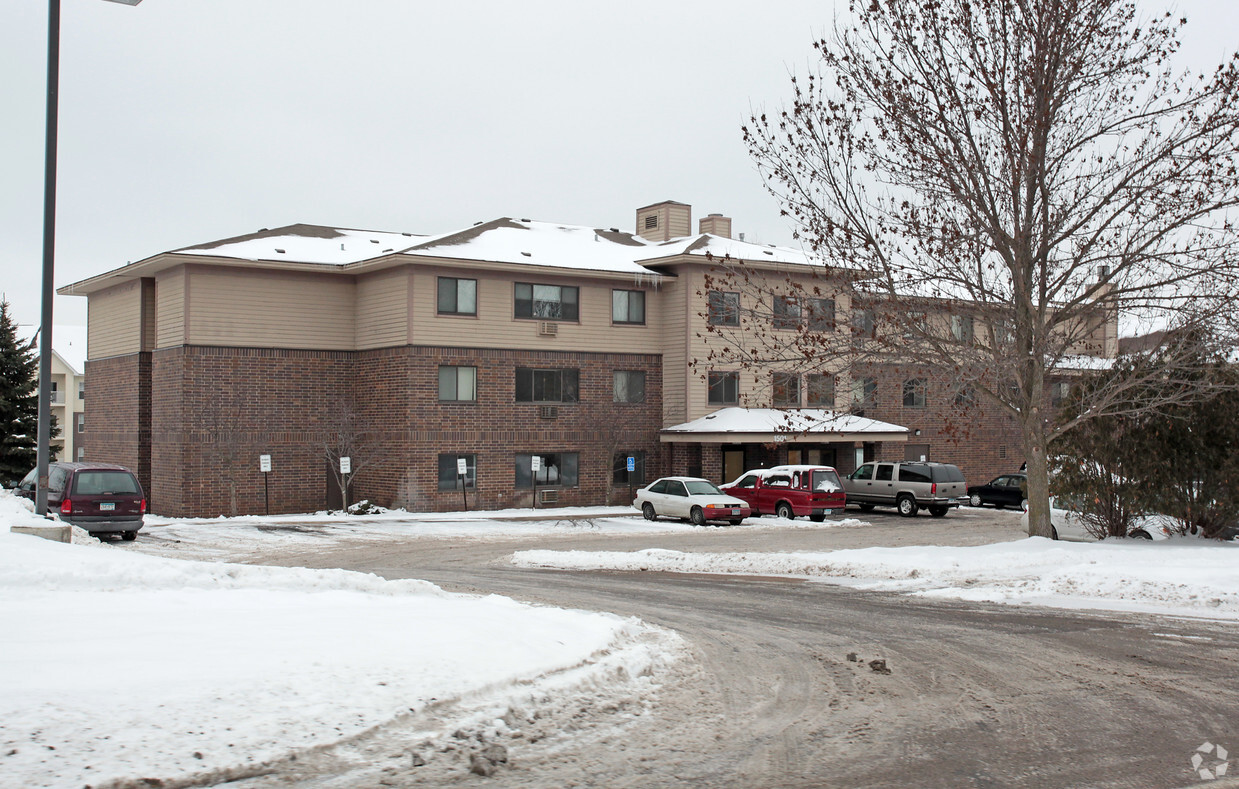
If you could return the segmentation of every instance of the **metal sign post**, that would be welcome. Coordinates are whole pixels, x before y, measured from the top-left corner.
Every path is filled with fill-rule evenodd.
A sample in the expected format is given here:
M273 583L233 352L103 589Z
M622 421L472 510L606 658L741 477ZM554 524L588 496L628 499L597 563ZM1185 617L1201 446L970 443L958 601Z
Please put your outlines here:
M349 481L348 477L351 473L351 457L345 456L340 457L340 472L343 484L342 487L343 509L347 513L349 505Z
M464 509L466 512L468 509L467 496L467 459L463 457L457 457L457 469L459 481L461 486Z
M271 454L262 454L260 457L260 471L262 472L264 480L264 510L266 515L269 515L269 498L268 475L272 468Z
M630 490L630 499L635 499L633 477L633 473L635 470L635 456L627 456L626 461L626 467Z
M531 467L532 481L534 496L534 508L537 508L538 504L538 495L537 475L540 468L540 463L541 459L539 455L531 455Z

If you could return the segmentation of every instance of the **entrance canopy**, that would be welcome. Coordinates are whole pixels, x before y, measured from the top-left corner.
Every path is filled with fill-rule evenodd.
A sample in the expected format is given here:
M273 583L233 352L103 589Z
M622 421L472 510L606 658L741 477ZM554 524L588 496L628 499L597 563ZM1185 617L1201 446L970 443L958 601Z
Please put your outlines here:
M909 430L904 427L858 416L821 409L771 409L731 407L721 409L698 419L663 429L659 434L662 443L771 443L882 442L906 442Z

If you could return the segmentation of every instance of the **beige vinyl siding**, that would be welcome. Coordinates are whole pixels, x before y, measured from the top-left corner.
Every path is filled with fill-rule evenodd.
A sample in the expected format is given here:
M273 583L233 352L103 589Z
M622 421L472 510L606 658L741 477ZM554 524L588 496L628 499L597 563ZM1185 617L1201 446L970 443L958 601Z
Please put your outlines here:
M406 269L394 269L372 275L359 277L356 288L356 348L364 349L405 345L408 341L408 321L409 279Z
M484 270L469 272L459 269L426 269L414 272L412 307L413 317L412 342L425 346L504 348L518 350L557 350L614 353L660 353L663 332L656 288L651 285L641 285L629 279L568 278L534 270L517 274ZM514 284L518 282L579 287L579 322L553 321L555 336L540 335L541 320L514 318ZM437 280L439 276L477 279L477 316L437 315ZM611 322L612 289L646 290L646 323L642 325L616 325Z
M131 281L91 294L88 298L88 342L89 358L93 360L136 353L141 350L142 306L140 280Z
M691 209L686 206L671 206L669 209L667 219L670 237L673 238L685 237L692 235L691 220Z
M188 295L186 302L186 342L190 344L330 350L351 350L354 345L355 286L351 277L343 276L229 269L217 271L190 270L187 281Z
M685 276L664 285L658 299L657 311L662 318L665 341L663 360L663 422L665 427L687 421L686 398L689 392L689 376L694 374L688 370L689 320L689 311L694 289Z
M176 347L184 344L185 332L184 320L185 310L185 285L186 275L184 267L161 273L156 278L156 303L157 325L156 348Z
M723 360L704 362L695 369L688 367L692 359L709 360L711 351L734 358L736 351L754 351L759 356L769 356L771 348L750 330L739 336L714 334L708 331L705 267L678 267L681 285L691 294L683 311L686 316L687 359L677 366L687 372L686 394L687 414L680 422L697 419L721 407L708 403L708 383L705 376L710 370L739 372L739 406L756 408L771 407L772 375L773 370L795 371L801 375L801 397L805 396L803 375L808 372L831 372L806 363L781 363L741 371L738 362ZM788 274L780 272L761 273L750 271L746 275L752 281L747 285L716 278L714 288L724 291L739 292L741 311L753 308L753 289L759 287L783 291ZM821 297L834 297L839 341L847 342L850 320L849 299L841 289L826 280L805 275L801 280L812 294L814 288L821 288ZM841 378L836 385L836 404L848 382ZM669 361L665 363L665 380L671 376L675 365ZM668 401L664 406L665 413L677 405ZM740 347L730 345L729 339L739 339ZM836 359L833 365L843 367Z
M141 278L141 320L142 324L140 344L143 351L151 351L155 348L157 311L156 302L156 287L154 278Z

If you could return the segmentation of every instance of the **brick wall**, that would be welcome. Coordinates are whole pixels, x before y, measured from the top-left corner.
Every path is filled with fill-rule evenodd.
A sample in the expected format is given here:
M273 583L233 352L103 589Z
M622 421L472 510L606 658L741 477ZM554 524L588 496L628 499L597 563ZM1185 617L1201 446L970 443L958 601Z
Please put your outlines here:
M151 353L138 353L86 362L84 371L89 396L86 402L84 439L89 445L88 459L93 462L117 463L133 470L152 502L150 407Z
M149 375L153 392L149 421L154 439L150 455L156 468L151 485L159 514L179 517L263 513L266 509L259 455L271 454L274 469L267 477L271 513L316 511L327 504L326 438L344 412L351 412L361 427L360 450L355 452L351 500L368 499L380 505L432 511L461 509L461 492L437 490L439 453L477 454L477 487L469 492L470 508L532 506L533 490L515 488L515 456L519 453L578 452L579 484L559 490L560 506L628 502L628 487L611 491L611 452L645 451L648 480L664 472L665 463L658 438L662 391L660 358L655 355L606 354L405 347L353 353L202 347L186 347L157 351ZM514 402L515 368L579 369L581 403L560 403L556 419L541 418L538 404ZM478 367L477 402L439 402L437 369L443 364ZM612 376L615 369L646 372L645 400L639 404L613 403Z
M906 443L930 445L929 460L958 465L969 484L981 484L1001 473L1016 471L1024 460L1019 428L1011 417L981 397L975 407L961 408L955 404L956 383L949 377L935 371L904 366L889 366L870 370L868 374L878 379L875 407L865 410L865 416L907 427L911 432ZM927 384L926 407L908 407L903 405L903 383L909 378L924 378ZM906 444L899 442L884 442L876 445L874 460L903 461Z

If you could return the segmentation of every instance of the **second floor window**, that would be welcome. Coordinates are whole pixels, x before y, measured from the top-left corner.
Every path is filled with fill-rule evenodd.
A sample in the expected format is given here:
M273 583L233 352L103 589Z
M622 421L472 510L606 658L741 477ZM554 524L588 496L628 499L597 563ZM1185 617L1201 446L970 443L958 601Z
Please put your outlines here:
M829 375L814 373L806 374L806 403L809 407L828 408L834 408L835 391L834 377Z
M85 385L84 381L79 381L77 386L78 390L78 399L84 401L85 397Z
M800 395L799 389L800 381L799 375L795 373L775 372L772 376L772 402L775 407L799 407Z
M951 315L951 328L953 338L957 341L965 343L971 343L974 338L974 317L966 315Z
M612 319L614 323L645 324L645 295L644 291L613 290L613 314Z
M476 401L476 368L471 366L439 366L438 399L442 401Z
M926 383L925 379L920 378L906 379L903 385L903 403L904 407L915 408L924 408L926 404Z
M713 325L730 326L739 326L739 292L710 291L708 295L708 322Z
M645 387L645 371L614 371L614 402L621 403L638 403L644 401Z
M477 315L476 297L477 281L473 279L463 279L443 277L438 277L437 312L443 314Z
M863 412L866 408L873 408L876 404L877 380L871 377L853 379L852 386L852 406L854 410Z
M543 370L527 368L515 368L515 402L553 403L568 402L579 402L579 369L567 369Z
M876 312L872 309L858 309L853 314L853 336L857 338L872 338L876 337Z
M722 372L710 371L708 375L708 405L734 405L738 403L739 372Z
M548 320L577 321L579 317L579 291L577 287L523 283L515 283L514 292L515 301L514 310L515 317Z
M84 432L85 417L83 413L78 413L76 416L76 431L80 433Z
M834 331L836 327L835 322L835 303L833 299L827 298L811 298L806 300L806 315L807 327L809 331Z
M773 303L773 314L772 321L775 329L794 329L799 326L801 314L801 308L795 297L787 296L775 296Z

